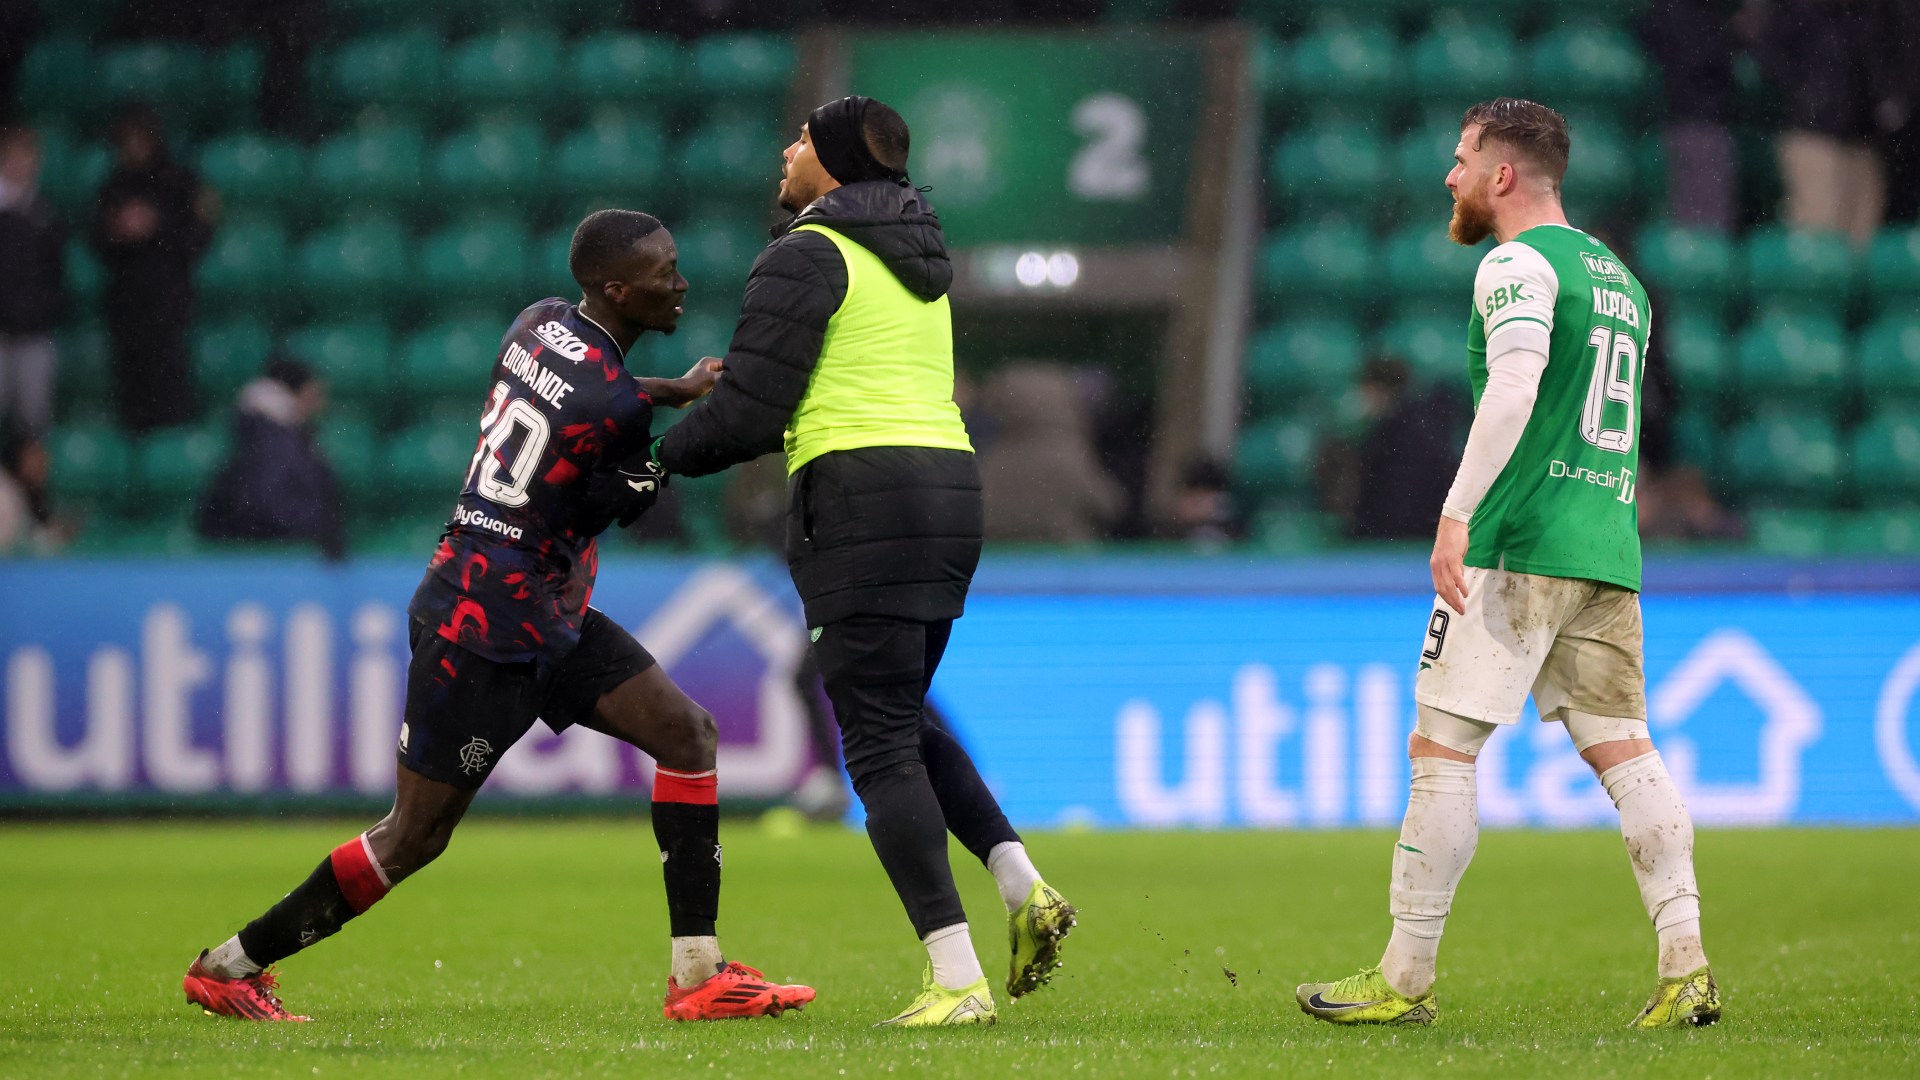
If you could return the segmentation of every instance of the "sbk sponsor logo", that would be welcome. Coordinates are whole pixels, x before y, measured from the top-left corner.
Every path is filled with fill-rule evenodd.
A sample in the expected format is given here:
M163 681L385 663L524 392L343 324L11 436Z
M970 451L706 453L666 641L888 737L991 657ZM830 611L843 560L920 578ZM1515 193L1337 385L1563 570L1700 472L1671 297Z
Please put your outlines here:
M491 517L480 510L456 507L453 517L454 522L460 525L486 530L516 541L521 540L524 535L523 529Z
M577 362L583 361L587 358L588 348L585 342L563 325L556 321L548 321L535 328L534 333L539 340L557 353Z

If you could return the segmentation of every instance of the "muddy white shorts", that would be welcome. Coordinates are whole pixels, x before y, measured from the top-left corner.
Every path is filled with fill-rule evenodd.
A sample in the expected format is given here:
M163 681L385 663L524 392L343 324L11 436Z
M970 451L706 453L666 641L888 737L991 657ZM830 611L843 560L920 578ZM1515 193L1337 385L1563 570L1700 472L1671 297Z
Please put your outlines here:
M1499 724L1516 723L1530 691L1543 720L1562 721L1568 709L1603 717L1646 719L1642 621L1638 593L1609 583L1468 567L1466 613L1456 613L1436 596L1414 686L1416 702L1470 719Z

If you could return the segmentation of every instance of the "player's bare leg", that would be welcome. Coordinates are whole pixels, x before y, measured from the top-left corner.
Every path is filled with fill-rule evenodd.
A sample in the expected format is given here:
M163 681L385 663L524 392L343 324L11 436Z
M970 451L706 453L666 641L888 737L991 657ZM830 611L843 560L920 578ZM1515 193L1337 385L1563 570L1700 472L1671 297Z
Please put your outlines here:
M632 745L653 757L657 765L651 811L656 839L660 846L669 912L673 954L664 1015L675 1020L718 1019L770 1015L804 1006L815 997L811 987L771 983L754 968L725 961L716 934L721 868L717 800L717 729L710 713L691 700L656 664L602 695L586 725Z
M1699 892L1693 864L1693 829L1690 816L1658 753L1646 735L1645 721L1568 713L1567 728L1620 813L1622 834L1646 909L1658 938L1658 980L1656 989L1631 1026L1653 1028L1712 1024L1721 1017L1720 999L1702 943Z
M332 935L387 894L391 888L441 855L476 792L426 778L403 764L396 769L396 796L392 810L375 826L334 849L305 881L219 947L201 953L182 981L188 1001L213 1014L253 1020L306 1020L289 1013L278 1000L272 964Z

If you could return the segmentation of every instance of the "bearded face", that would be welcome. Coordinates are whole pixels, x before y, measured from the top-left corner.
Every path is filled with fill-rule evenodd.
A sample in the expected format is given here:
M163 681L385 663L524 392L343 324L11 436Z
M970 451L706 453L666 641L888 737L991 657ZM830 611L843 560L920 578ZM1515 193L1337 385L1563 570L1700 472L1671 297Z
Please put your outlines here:
M1488 189L1490 180L1484 179L1479 183L1469 187L1464 184L1457 190L1448 235L1453 242L1466 246L1475 246L1494 233L1494 216Z

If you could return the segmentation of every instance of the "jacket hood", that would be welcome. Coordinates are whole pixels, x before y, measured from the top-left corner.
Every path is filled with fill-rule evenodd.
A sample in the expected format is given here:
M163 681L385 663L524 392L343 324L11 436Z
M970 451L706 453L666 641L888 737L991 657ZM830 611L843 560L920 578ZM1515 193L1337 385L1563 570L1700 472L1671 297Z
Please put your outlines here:
M784 228L788 231L800 225L815 224L830 228L857 243L880 259L903 285L927 303L948 293L954 272L936 212L917 189L888 181L866 181L842 186L817 199Z

